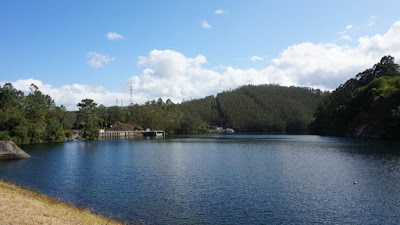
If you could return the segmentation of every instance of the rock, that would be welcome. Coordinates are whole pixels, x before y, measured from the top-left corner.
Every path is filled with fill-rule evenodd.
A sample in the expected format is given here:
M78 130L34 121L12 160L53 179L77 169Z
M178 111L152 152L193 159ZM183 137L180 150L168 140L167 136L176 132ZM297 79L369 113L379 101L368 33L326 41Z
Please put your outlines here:
M366 123L363 124L353 125L349 126L352 127L348 132L347 131L345 136L359 138L379 138L381 137L380 132L380 130L376 124Z
M11 141L0 141L0 160L3 159L21 159L30 158L30 155L28 154L14 143Z

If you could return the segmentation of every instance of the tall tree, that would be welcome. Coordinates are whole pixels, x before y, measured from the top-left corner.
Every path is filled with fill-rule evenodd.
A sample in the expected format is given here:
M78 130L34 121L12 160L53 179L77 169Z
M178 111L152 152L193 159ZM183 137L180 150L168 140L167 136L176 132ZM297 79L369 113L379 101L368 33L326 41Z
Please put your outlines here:
M79 109L77 116L77 121L79 125L79 126L82 130L82 137L86 139L92 140L98 138L99 134L99 125L101 121L100 118L97 113L98 108L97 107L97 103L93 102L95 101L91 99L83 99L81 102L76 105L80 108Z

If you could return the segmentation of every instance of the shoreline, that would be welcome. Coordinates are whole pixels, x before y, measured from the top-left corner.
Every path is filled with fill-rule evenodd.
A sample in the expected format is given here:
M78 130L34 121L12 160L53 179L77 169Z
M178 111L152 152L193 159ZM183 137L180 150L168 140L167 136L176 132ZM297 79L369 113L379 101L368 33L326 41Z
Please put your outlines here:
M63 203L57 198L49 197L27 187L21 187L9 182L0 179L0 224L111 224L120 225L121 223L112 219L93 213L90 209L84 209L68 203Z

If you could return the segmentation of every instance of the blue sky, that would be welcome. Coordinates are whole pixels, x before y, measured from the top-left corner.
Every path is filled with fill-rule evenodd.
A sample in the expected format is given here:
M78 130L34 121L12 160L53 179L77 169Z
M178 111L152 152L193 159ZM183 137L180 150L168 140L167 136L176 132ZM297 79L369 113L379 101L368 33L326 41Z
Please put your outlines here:
M11 82L19 89L29 90L29 82L39 83L39 89L52 96L58 104L63 104L72 109L81 98L90 97L105 105L115 104L115 99L123 99L127 104L130 100L127 87L132 84L134 91L133 101L139 103L156 98L170 98L175 101L202 97L245 84L277 83L283 85L297 85L328 89L333 89L360 71L372 66L384 54L391 54L397 58L400 51L397 39L400 2L396 1L257 1L58 1L31 1L1 0L0 5L0 83ZM106 36L113 33L117 40L111 40Z

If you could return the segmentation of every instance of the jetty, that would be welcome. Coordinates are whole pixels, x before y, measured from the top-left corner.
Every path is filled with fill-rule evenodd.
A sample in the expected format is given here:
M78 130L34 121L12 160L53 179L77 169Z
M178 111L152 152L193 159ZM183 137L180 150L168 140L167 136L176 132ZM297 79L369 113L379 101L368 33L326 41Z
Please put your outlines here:
M140 131L104 131L99 133L99 139L127 139L137 137L142 135Z
M147 129L144 131L142 131L142 135L146 137L165 137L165 132L162 130L153 130Z

